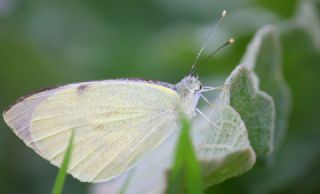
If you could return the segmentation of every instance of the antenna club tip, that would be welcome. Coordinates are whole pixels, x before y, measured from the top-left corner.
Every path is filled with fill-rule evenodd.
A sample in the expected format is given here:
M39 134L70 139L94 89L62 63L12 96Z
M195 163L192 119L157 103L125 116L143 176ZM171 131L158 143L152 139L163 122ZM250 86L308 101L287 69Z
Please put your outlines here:
M223 10L221 16L222 14L222 18L223 16L224 18L227 13L227 11L225 10Z
M232 44L236 41L232 38L230 38L228 41L229 44Z

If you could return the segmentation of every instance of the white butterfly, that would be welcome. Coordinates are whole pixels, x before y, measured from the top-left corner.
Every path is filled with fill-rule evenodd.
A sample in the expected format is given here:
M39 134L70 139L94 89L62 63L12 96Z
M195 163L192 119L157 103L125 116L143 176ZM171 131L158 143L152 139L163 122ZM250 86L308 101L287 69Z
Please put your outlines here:
M192 118L197 111L208 120L196 107L200 97L207 101L201 94L204 92L217 89L210 87L203 87L197 76L190 74L175 85L161 82L126 79L86 82L67 85L43 90L21 98L3 113L5 121L24 142L41 156L57 166L61 165L72 132L74 129L74 140L72 156L68 171L72 175L82 181L95 182L107 181L117 176L138 164L149 153L160 145L166 138L179 129L178 118L180 112ZM206 44L197 55L197 60ZM230 38L228 44L234 42Z

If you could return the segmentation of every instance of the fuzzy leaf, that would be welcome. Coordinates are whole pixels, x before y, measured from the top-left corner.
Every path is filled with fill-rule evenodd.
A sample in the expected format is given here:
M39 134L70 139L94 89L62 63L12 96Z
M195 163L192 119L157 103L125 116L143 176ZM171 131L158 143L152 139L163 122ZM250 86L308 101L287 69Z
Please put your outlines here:
M283 77L281 66L282 60L282 55L279 36L275 28L268 25L259 30L247 48L247 50L241 62L242 65L252 72L251 76L257 78L254 78L261 89L262 90L267 93L273 98L275 105L275 110L276 114L275 120L274 143L274 147L278 147L278 146L282 139L285 134L290 103L290 95L288 87Z
M238 113L231 107L227 104L220 104L218 107L209 109L206 114L213 124L204 123L204 125L194 129L194 135L195 139L194 141L196 145L199 160L200 160L203 173L204 185L208 187L221 182L229 178L242 174L253 166L255 162L255 154L249 142L246 128Z
M270 154L273 148L274 124L275 115L275 111L273 99L269 95L264 92L260 91L258 87L258 82L257 78L253 72L244 67L240 65L235 69L225 83L228 88L224 97L231 106L238 112L245 123L248 130L249 138L251 144L253 148L258 156L264 156Z

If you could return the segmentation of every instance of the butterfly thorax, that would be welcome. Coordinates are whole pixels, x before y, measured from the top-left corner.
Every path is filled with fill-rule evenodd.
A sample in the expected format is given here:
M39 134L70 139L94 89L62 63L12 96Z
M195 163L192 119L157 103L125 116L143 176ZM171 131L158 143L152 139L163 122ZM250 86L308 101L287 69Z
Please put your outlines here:
M200 95L202 87L202 85L198 78L190 75L188 76L187 76L178 83L176 85L176 90L179 95L181 99L180 103L180 107L179 107L183 113L190 116L194 116L195 114L196 106L198 102Z

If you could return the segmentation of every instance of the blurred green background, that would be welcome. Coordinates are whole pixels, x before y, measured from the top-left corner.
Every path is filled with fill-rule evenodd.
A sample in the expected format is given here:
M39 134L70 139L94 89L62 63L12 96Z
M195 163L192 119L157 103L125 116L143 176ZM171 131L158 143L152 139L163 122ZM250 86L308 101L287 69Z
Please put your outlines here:
M279 28L283 47L283 55L284 75L291 89L293 101L287 134L279 150L270 158L265 161L259 161L253 169L244 175L229 180L207 190L206 193L224 194L247 193L251 194L276 193L320 193L320 42L319 1L314 3L315 17L303 20L303 27L298 27L292 22L297 16L302 5L299 1L289 0L276 1L272 0L148 0L132 1L127 0L91 1L44 1L0 0L0 109L3 110L17 98L39 88L82 81L108 79L123 77L139 77L176 83L188 73L197 51L203 42L210 26L219 16L223 9L227 9L229 13L210 42L205 55L232 36L236 39L236 43L220 52L205 66L199 72L202 79L206 80L227 76L240 60L248 43L258 29L266 24L273 24ZM0 118L0 194L42 194L51 192L57 169L24 145L5 124ZM90 184L80 183L69 175L64 192L70 194L82 194L89 193Z

